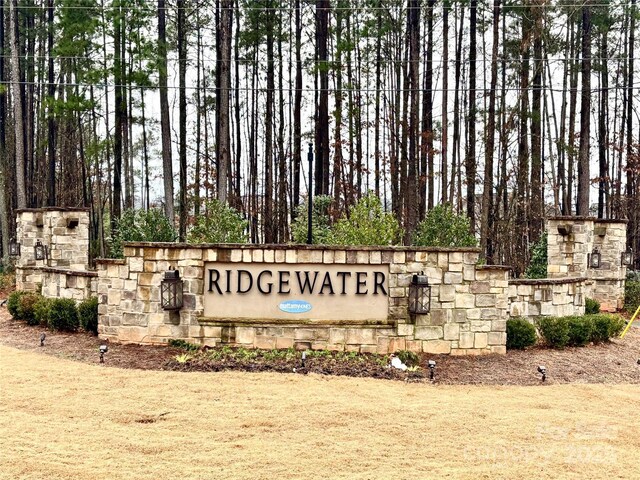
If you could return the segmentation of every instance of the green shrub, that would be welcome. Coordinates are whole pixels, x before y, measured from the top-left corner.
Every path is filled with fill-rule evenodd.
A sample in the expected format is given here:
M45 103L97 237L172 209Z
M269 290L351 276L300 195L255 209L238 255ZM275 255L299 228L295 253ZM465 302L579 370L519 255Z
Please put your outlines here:
M22 291L14 291L8 296L7 301L7 308L9 312L15 320L20 320L19 306L20 298L28 292Z
M537 336L535 326L524 318L515 318L507 320L507 349L524 349L535 344L537 340Z
M76 331L79 326L78 312L75 301L72 299L65 299L57 298L51 300L49 311L48 326L53 330L72 331Z
M381 246L397 244L401 240L402 232L398 221L393 213L385 211L380 200L372 191L363 196L351 210L349 216L343 216L336 223L333 230L333 243L337 245L372 246Z
M97 297L91 297L86 299L78 305L78 313L79 323L82 329L97 335L98 331L98 301Z
M396 356L408 367L414 367L419 365L419 359L418 355L414 352L406 350L401 350L396 352Z
M614 337L619 335L625 327L625 323L623 319L615 315L594 315L590 316L593 323L593 331L590 339L595 343L600 343L605 342Z
M38 325L38 321L35 317L35 306L42 296L34 292L27 292L19 297L17 311L20 319L24 320L30 325Z
M34 306L34 319L37 323L42 326L48 326L49 322L50 310L52 299L44 297L40 297Z
M181 339L170 339L168 342L168 346L191 352L197 351L201 348L199 346L186 341Z
M329 210L333 201L332 197L328 195L320 195L313 198L312 217L312 244L332 244L333 233L331 227L331 222L329 214ZM296 208L295 217L291 225L293 241L299 244L303 244L307 243L308 227L308 202L306 201Z
M530 263L525 272L525 277L528 278L534 279L547 277L547 233L545 232L535 244L531 248L531 258Z
M596 314L600 313L600 304L597 300L590 298L586 298L585 301L585 314L587 315Z
M172 223L164 214L162 210L153 208L148 210L136 210L130 209L126 210L122 213L121 218L117 220L115 229L112 233L110 248L110 256L114 258L121 258L123 255L123 243L135 241L142 242L171 242L175 240L177 235Z
M545 317L538 319L536 323L540 334L548 346L555 348L564 348L569 342L569 325L567 317Z
M457 215L451 206L447 204L442 204L436 206L428 212L424 220L419 223L413 237L413 245L420 246L447 247L473 247L477 246L477 240L471 230L469 219L463 215Z
M635 281L627 280L625 284L625 299L624 304L625 308L629 313L634 314L640 304L640 281Z
M188 243L246 243L248 240L247 229L248 223L237 210L222 202L216 199L205 202L206 214L197 217L194 224L189 231L188 236Z
M586 317L568 317L569 337L568 344L572 346L584 346L591 341L594 327L593 318L584 316Z

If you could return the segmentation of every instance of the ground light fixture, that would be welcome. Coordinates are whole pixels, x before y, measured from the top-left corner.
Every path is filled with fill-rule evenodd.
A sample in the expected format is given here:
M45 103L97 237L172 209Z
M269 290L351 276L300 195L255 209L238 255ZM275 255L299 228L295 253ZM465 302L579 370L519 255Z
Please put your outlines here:
M165 272L164 277L161 283L161 305L164 310L180 310L183 306L183 282L180 278L179 271L176 269L170 269Z
M45 342L46 336L45 332L44 334L43 332L40 337L40 346L43 347Z
M102 344L99 348L100 356L100 363L104 363L104 356L108 351L108 347L106 344Z
M621 257L621 264L625 266L629 266L632 264L633 260L633 251L630 247L624 252L622 252Z
M20 243L16 242L16 240L12 238L9 244L9 255L15 257L20 256Z
M428 367L430 370L430 379L433 380L434 380L436 364L437 363L433 360L428 360Z
M589 257L589 267L593 269L599 269L601 265L601 254L596 246L592 252Z
M409 286L409 313L414 314L426 314L430 312L431 291L431 287L428 282L428 276L423 273L414 275L413 275L412 280Z
M541 380L542 382L546 381L546 367L541 365L537 367L537 371L542 375Z
M302 368L305 368L306 366L306 360L307 352L305 351L302 352L301 360L302 364Z
M34 255L36 260L44 260L47 258L48 254L48 249L46 245L42 244L40 240L38 239L35 246L34 247Z

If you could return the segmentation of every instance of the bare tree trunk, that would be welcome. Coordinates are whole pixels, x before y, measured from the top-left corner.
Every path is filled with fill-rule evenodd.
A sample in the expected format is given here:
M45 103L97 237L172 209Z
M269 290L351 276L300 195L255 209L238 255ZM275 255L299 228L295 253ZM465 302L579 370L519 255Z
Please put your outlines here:
M23 135L24 131L23 98L20 76L20 61L19 63L20 51L18 37L18 27L17 0L9 0L9 34L11 54L11 81L13 85L13 99L15 142L16 174L17 198L17 208L27 208L25 177L25 156L24 139Z
M272 10L268 9L266 13L266 52L267 70L266 79L267 83L266 96L265 115L264 170L264 209L263 218L264 240L267 245L276 241L275 225L273 211L273 148L274 104L275 75L274 62L274 26L275 16ZM268 6L272 6L271 0Z
M449 54L448 41L449 32L448 23L450 6L448 0L443 3L443 30L442 65L443 91L442 89L442 128L441 151L441 200L443 204L448 202L448 159L447 155L448 151L448 60Z
M186 125L187 121L186 80L187 52L187 38L185 18L186 14L185 0L177 0L177 42L179 74L179 182L180 186L179 195L179 240L182 242L186 241L186 232L187 220L189 212L187 201L187 138Z
M293 160L293 212L299 204L300 200L301 164L301 144L302 140L301 135L301 113L302 91L302 79L301 36L302 32L301 19L301 11L300 0L295 0L295 60L296 64L295 83L295 91L293 117L293 127L294 131L293 136L293 153L294 151Z
M476 50L477 46L476 36L477 26L477 0L471 0L470 9L470 32L469 67L469 101L468 124L468 141L465 164L467 189L466 208L467 213L470 223L471 232L475 233L476 229L475 198L476 164L476 60L477 54Z
M536 2L532 5L531 10L533 23L532 27L534 66L532 82L531 140L531 170L530 241L535 242L542 236L543 224L542 158L542 116L541 103L543 63L542 43L543 27L543 12L540 4Z
M316 143L315 194L329 194L329 126L328 103L328 63L327 44L329 31L328 24L330 5L329 0L316 0L316 46L317 66L320 85L320 89L316 115L315 130Z
M600 110L598 118L598 152L599 174L598 182L599 186L598 197L598 218L604 218L605 214L605 208L608 196L608 172L607 151L609 142L607 126L608 116L608 62L607 55L608 47L608 28L602 32L600 46L600 74L601 82L599 96L600 94Z
M405 243L409 244L414 231L417 225L419 201L418 180L417 176L419 155L418 147L419 131L419 97L420 93L419 72L420 50L420 0L410 0L407 15L407 33L409 45L409 66L408 71L409 103L409 126L408 130L409 140L409 150L407 158L408 175L406 181L407 188L405 196L406 204Z
M582 22L583 26L582 39L582 66L581 70L582 76L581 111L580 134L580 144L578 166L577 216L589 216L589 203L590 171L589 164L590 136L591 74L591 10L588 2L582 7Z
M166 5L165 0L158 0L158 6L157 10L158 20L158 70L160 102L160 116L162 144L163 174L165 209L165 213L172 225L175 217L174 212L174 202L173 179L171 133L167 82L168 82L167 59L166 20Z
M230 146L229 108L231 83L230 74L231 45L233 18L233 0L221 0L219 8L220 23L217 32L219 44L217 63L219 70L218 75L219 85L217 85L217 123L216 128L217 134L216 155L218 168L217 187L217 198L222 202L228 202L228 183L231 147Z
M493 263L493 240L490 236L493 232L493 213L494 209L493 202L493 166L495 145L496 113L496 98L499 33L500 12L501 12L500 0L494 0L493 7L493 26L492 35L493 35L489 97L488 120L486 134L485 160L481 228L481 249L488 265Z

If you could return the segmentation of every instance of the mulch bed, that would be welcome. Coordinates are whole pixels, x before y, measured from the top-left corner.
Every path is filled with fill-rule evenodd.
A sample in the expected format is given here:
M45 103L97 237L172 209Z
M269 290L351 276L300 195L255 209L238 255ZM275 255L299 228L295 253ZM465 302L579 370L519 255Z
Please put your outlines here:
M623 340L617 339L604 344L558 350L537 347L522 351L510 351L505 355L493 355L458 357L443 355L420 355L420 365L424 367L414 372L404 372L382 365L380 355L358 355L356 359L346 355L310 356L302 367L301 358L263 358L261 354L251 359L229 357L213 359L205 352L197 353L187 362L178 362L175 357L185 352L173 347L110 344L104 366L110 367L149 370L206 371L238 370L256 372L264 371L303 374L309 373L379 378L406 381L429 382L428 359L436 360L435 384L516 385L542 385L537 366L544 365L547 370L547 384L585 383L640 384L640 328L634 326ZM41 327L33 327L12 319L3 306L0 310L0 344L62 358L94 364L99 363L99 346L102 342L96 337L83 332L75 333L53 332ZM40 335L46 333L45 345L40 347Z

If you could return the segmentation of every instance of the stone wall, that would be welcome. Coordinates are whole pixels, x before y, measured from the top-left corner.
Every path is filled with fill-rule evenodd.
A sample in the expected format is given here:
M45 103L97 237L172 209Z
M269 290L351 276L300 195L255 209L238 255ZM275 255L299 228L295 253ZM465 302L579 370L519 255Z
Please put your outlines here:
M558 316L583 315L585 311L585 293L587 279L583 277L575 278L553 279L513 279L509 281L509 313L511 317L520 317L532 320L545 316Z
M121 261L98 261L99 332L102 337L122 342L143 343L165 343L170 339L182 339L200 344L215 345L221 343L263 348L285 348L289 347L387 353L403 349L422 352L461 354L504 353L506 342L508 267L477 267L479 249L338 248L237 245L198 245L131 243L124 246L125 259ZM384 321L355 323L351 322L274 322L255 319L248 321L203 318L204 262L335 264L389 264L388 318ZM184 282L184 307L178 312L164 311L160 304L160 286L164 271L177 267ZM413 274L424 272L432 286L430 314L411 317L408 312L408 288Z
M555 217L547 219L548 243L548 278L585 277L591 281L586 283L585 295L600 302L602 311L614 311L623 307L624 299L624 285L626 274L626 267L621 264L621 253L626 250L626 220L605 220L586 217ZM596 247L602 256L601 266L597 269L589 268L589 257Z
M49 298L71 298L79 302L92 296L96 296L97 286L97 272L93 271L75 271L64 269L49 267L44 267L41 269L42 275L42 295Z
M21 209L17 211L17 241L21 244L20 255L16 261L16 283L19 290L36 290L39 284L43 284L43 267L61 268L76 271L86 271L88 266L89 222L88 209L66 208L46 208L42 209ZM48 257L44 260L35 260L34 247L38 240L48 248Z

